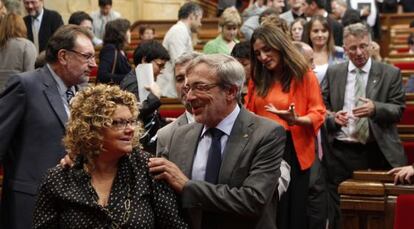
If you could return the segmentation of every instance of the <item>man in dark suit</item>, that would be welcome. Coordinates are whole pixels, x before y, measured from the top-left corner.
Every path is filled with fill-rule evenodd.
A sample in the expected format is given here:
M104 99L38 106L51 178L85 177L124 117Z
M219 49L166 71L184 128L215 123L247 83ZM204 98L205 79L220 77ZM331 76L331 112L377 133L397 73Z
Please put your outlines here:
M39 52L45 50L47 43L49 39L58 28L64 24L61 16L58 12L46 9L43 6L43 0L23 0L23 3L28 15L24 17L24 19L27 29L27 38L33 42L37 48Z
M336 189L341 182L351 177L354 170L363 169L379 169L384 170L406 164L406 158L396 127L402 115L405 105L405 95L399 70L391 66L374 61L370 57L369 49L371 38L367 27L359 22L348 26L344 30L344 49L350 61L328 67L322 90L326 108L331 111L326 120L326 124L328 131L328 141L330 145L330 149L324 156L327 172L328 187L334 209L330 212L335 214L330 220L330 224L338 226L339 206L339 197Z
M331 25L332 29L332 33L334 37L335 45L340 46L342 46L343 27L340 23L333 19L329 17L328 13L325 9L326 4L326 0L305 0L305 9L304 13L306 17L311 17L316 15L320 15L326 18L327 18L329 24Z
M274 122L254 115L238 105L244 80L244 69L234 58L220 54L199 56L191 62L186 71L186 86L184 91L188 94L186 100L191 106L196 123L181 126L176 129L164 154L169 160L162 158L151 158L149 164L151 173L155 174L155 178L165 180L180 195L183 207L189 215L190 223L193 228L276 228L277 185L280 174L279 168L285 144L285 133L282 127Z
M69 110L68 102L77 89L77 85L87 82L91 69L96 66L94 48L91 40L94 36L85 28L74 25L68 25L60 28L51 38L46 50L47 65L34 71L19 74L10 78L4 90L0 95L0 165L3 165L4 173L1 206L0 228L17 229L24 229L31 228L32 218L38 186L40 181L47 169L55 166L65 153L61 140L65 132L65 124L68 118Z
M358 11L348 7L346 0L332 0L331 2L332 14L333 19L338 20L344 27L350 24L359 23L357 22L362 22L362 19L360 18L360 14Z

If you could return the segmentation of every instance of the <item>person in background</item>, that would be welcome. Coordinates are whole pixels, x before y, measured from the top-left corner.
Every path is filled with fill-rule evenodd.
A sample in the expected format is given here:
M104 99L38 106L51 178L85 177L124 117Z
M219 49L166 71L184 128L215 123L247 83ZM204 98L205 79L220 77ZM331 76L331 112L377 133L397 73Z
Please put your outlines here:
M405 89L406 93L414 93L414 75L411 75L407 81L405 85ZM407 39L407 43L409 47L408 53L413 54L414 54L414 33L410 33L410 34ZM413 24L414 26L414 22L413 20Z
M90 15L85 12L81 11L77 11L73 13L72 13L68 20L68 24L73 24L82 26L86 28L92 32L93 34L93 20ZM102 45L103 41L94 35L93 42L94 46Z
M253 16L248 19L248 20L244 21L240 29L240 31L243 35L246 40L250 40L251 36L256 28L259 27L264 18L274 14L275 17L279 17L279 14L280 10L276 1L277 0L269 0L268 3L268 8L259 15Z
M45 50L47 43L49 39L59 27L63 25L63 20L61 16L58 12L47 9L43 7L44 3L43 0L23 0L23 4L26 11L28 15L23 18L25 22L27 30L27 38L32 41L37 49L38 53Z
M235 44L239 42L237 38L239 28L241 24L241 20L240 16L238 12L235 8L227 8L222 14L219 20L219 25L221 32L215 39L210 41L206 43L203 49L203 53L208 54L220 53L229 55Z
M133 93L139 102L139 107L140 113L138 117L143 124L146 132L142 135L140 141L143 149L155 155L156 145L156 138L155 136L159 128L163 127L166 123L165 119L161 117L158 110L161 105L161 91L159 87L155 82L148 86L149 94L147 98L139 98L138 84L135 69L132 69L120 83L120 87L123 89ZM166 62L170 60L168 52L160 43L154 40L150 40L143 43L136 48L134 52L134 65L137 66L140 64L151 63L152 65L154 81L156 80L160 73L164 68ZM141 78L145 76L137 76Z
M244 103L244 98L247 94L249 81L251 80L251 70L250 65L251 67L250 60L250 42L248 41L244 41L235 45L231 52L231 56L232 56L243 66L245 73L246 78L244 82L244 85L242 91L242 103Z
M141 41L146 41L153 40L155 37L155 28L150 26L151 25L141 25L139 28L139 37Z
M280 18L284 19L288 24L292 24L294 20L299 18L306 19L306 18L304 14L305 6L304 1L306 0L289 0L288 3L289 7L290 5L290 10L287 11L281 14L280 13Z
M0 21L2 20L4 16L8 13L7 10L7 9L4 4L2 0L0 0Z
M370 54L372 59L379 62L382 62L383 57L382 59L380 52L380 47L378 43L374 41L371 41L370 48Z
M297 18L292 22L290 26L290 30L291 36L294 41L302 41L303 37L304 29L306 22L306 20L302 18Z
M245 21L251 17L260 15L267 7L267 2L271 1L263 0L249 0L249 4L247 8L241 13L243 21Z
M332 14L331 15L334 19L341 23L344 27L350 24L357 23L362 21L360 18L360 13L356 10L355 10L350 7L349 8L346 0L332 0L331 3ZM353 23L349 22L351 18L355 18Z
M315 158L315 144L316 134L324 121L325 109L317 79L302 54L296 48L285 32L271 24L262 24L253 34L251 41L251 56L254 90L249 90L246 102L247 109L258 115L266 117L282 125L287 132L287 139L283 158L291 167L290 175L291 179L287 192L282 196L278 206L277 216L278 228L307 228L308 224L306 208L307 204L310 170Z
M314 52L314 71L318 79L319 83L321 83L325 75L327 69L330 64L339 63L344 61L344 52L342 47L336 46L334 45L332 29L326 17L316 15L306 24L304 33L303 37L303 41L308 44L313 48Z
M327 5L327 1L325 0L305 0L305 9L304 13L306 17L321 16L325 18L330 26L332 32L331 32L334 39L334 44L338 46L342 46L343 42L342 41L343 37L342 35L343 31L343 27L342 24L335 20L330 17L329 16L328 12L326 9Z
M167 147L171 140L171 138L176 129L181 126L187 124L194 122L194 118L192 114L191 106L186 102L187 93L185 93L185 80L186 68L190 63L190 61L203 54L196 52L189 52L181 55L175 62L174 68L175 80L175 86L177 93L178 98L185 107L185 112L181 115L174 121L170 123L157 131L157 144L156 151L157 156L161 156L164 152L169 151Z
M70 105L71 112L63 142L69 156L75 160L74 166L70 168L59 166L49 169L39 188L39 193L34 214L33 228L134 228L147 228L184 229L188 227L179 212L175 194L167 184L156 181L148 172L148 162L150 155L139 150L138 140L142 131L137 122L138 111L135 96L128 92L121 90L118 86L98 85L81 90L73 99Z
M8 13L0 22L0 92L3 88L3 87L10 76L19 73L29 71L34 69L34 65L37 55L37 50L32 42L26 39L27 32L25 24L23 19L21 16L14 13Z
M201 21L203 14L203 10L200 5L194 2L190 1L181 6L178 13L178 19L177 23L170 28L165 35L162 44L168 51L171 59L166 65L164 70L161 75L158 79L157 82L160 87L162 91L163 96L175 98L178 95L176 95L174 79L174 71L173 62L181 55L186 52L193 52L192 33L197 31L197 29L201 27Z
M104 39L105 31L106 24L110 21L117 19L121 17L120 13L116 12L117 11L112 10L112 0L99 0L98 3L100 9L91 13L91 16L93 20L93 30L96 37L102 40Z
M21 229L31 228L33 212L40 182L47 169L54 167L65 154L65 150L62 144L62 138L65 133L65 125L69 116L69 103L75 92L80 89L79 85L88 82L88 77L92 69L96 67L95 58L95 52L92 42L93 35L85 28L75 25L65 25L58 29L50 39L46 48L46 66L36 70L18 74L11 77L7 83L4 91L0 93L0 163L4 170L2 189L0 228Z
M103 41L103 46L99 54L99 64L97 76L97 82L102 83L117 84L119 85L125 75L131 71L131 67L128 61L128 59L124 51L124 47L129 44L131 39L130 28L130 22L126 19L115 19L115 20L108 22L105 29L105 35Z

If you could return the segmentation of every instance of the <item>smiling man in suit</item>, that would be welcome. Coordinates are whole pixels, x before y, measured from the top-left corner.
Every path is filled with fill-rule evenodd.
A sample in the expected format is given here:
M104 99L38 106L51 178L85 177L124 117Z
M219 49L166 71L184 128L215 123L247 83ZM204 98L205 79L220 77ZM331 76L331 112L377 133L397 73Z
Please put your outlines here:
M23 0L23 4L26 10L28 15L24 17L24 19L27 29L27 38L32 41L35 45L40 54L46 47L47 43L49 39L58 28L64 24L61 16L58 12L46 9L43 6L43 0Z
M95 59L95 53L92 41L93 36L87 29L76 25L68 25L60 28L50 40L46 49L46 56L47 64L42 68L29 72L21 73L10 78L4 90L0 95L0 163L4 168L4 176L2 193L1 208L0 228L17 229L24 229L31 228L32 218L39 182L48 168L54 167L65 154L62 142L69 113L69 101L79 87L77 85L87 82L91 69L96 66Z
M397 125L405 107L405 94L403 88L401 75L399 69L375 61L370 58L369 50L371 39L367 26L357 22L344 28L344 49L350 61L335 65L329 67L322 85L322 91L326 107L330 112L326 120L330 150L324 154L327 171L328 190L333 201L332 205L335 209L328 212L335 213L329 224L338 226L339 206L339 196L337 192L338 185L343 181L351 177L354 170L363 169L376 169L384 170L406 164L406 158L397 130Z
M256 116L238 105L245 76L243 67L232 57L220 54L199 56L190 63L186 70L186 100L191 106L191 110L196 122L178 127L175 131L164 155L168 160L164 158L151 158L149 164L151 173L155 173L155 178L165 180L180 195L183 207L189 215L190 223L193 228L276 228L277 186L280 173L279 169L285 145L285 131L281 126L269 120Z

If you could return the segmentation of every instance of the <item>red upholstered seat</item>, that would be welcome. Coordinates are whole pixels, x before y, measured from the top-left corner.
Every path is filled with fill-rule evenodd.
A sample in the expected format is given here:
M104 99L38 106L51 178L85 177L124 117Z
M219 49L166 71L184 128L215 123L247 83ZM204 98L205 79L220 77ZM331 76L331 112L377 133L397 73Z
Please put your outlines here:
M399 53L407 53L409 49L408 47L406 48L398 48L397 51Z
M394 229L412 229L414 226L413 218L414 210L414 194L403 194L398 196L395 210Z
M414 105L410 104L407 104L401 120L400 119L400 124L409 125L414 125Z
M404 149L405 153L407 156L408 164L413 164L414 162L414 142L408 141L404 141L403 144ZM414 226L414 223L413 224Z
M173 118L177 118L178 117L183 113L184 113L185 109L183 108L181 109L171 109L165 110L161 109L160 111L160 115L165 118L169 117Z
M395 66L401 69L402 70L413 70L414 68L414 61L412 62L400 62L394 63L394 67Z

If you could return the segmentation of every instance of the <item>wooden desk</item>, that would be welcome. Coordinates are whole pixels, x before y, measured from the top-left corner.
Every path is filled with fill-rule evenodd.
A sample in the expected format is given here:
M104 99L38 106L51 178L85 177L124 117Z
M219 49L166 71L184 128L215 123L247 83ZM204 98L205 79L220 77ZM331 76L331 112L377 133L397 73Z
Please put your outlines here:
M342 224L344 229L389 229L393 228L394 220L394 211L397 197L401 194L409 194L414 193L414 185L394 185L392 176L386 174L386 171L355 171L353 177L353 178L345 181L340 184L338 191L340 195L340 199L342 218Z

